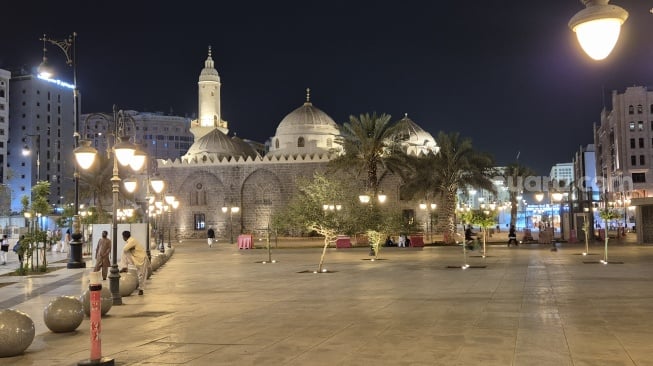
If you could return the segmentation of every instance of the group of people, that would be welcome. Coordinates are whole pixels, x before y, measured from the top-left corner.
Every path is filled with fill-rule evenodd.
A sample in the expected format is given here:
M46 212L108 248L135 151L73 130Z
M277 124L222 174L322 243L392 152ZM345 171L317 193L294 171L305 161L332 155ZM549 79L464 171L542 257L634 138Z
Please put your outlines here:
M472 225L468 225L465 231L465 244L469 247L473 248L473 245L475 233L473 232ZM516 229L514 225L511 225L509 229L508 238L508 242L507 244L509 248L512 243L516 246L519 245L517 240Z
M410 240L405 234L401 234L399 237L398 241L395 243L390 236L387 237L385 243L383 244L387 247L391 247L396 245L398 247L409 247L410 245Z
M130 231L122 231L122 237L125 242L119 264L120 270L123 273L128 271L128 266L131 265L135 267L137 271L138 280L139 284L138 291L139 296L144 294L145 285L150 269L150 261L143 245L136 239L132 236ZM96 264L94 268L95 272L101 271L103 280L106 280L110 264L110 256L112 248L112 241L109 239L107 231L102 231L101 237L98 242L95 254Z

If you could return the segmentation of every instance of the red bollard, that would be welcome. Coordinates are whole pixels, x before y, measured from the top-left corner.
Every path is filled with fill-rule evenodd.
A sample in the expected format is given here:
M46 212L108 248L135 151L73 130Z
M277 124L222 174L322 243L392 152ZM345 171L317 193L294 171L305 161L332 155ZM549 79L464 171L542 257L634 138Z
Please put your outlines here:
M79 362L78 365L101 365L114 366L114 360L106 357L102 357L101 352L101 294L102 286L100 278L100 272L91 272L90 276L89 292L90 290L90 336L91 344L90 359Z

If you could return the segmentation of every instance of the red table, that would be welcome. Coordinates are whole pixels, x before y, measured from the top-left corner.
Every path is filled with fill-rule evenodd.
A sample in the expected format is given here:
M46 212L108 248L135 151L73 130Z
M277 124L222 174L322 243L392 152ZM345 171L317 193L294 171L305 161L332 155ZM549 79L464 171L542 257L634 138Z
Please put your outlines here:
M239 250L240 249L252 249L253 247L253 235L249 234L242 234L238 236L238 241L237 241Z
M352 247L350 237L348 236L338 236L336 240L336 248L350 248Z
M424 247L423 235L411 235L410 238L410 246L413 247Z

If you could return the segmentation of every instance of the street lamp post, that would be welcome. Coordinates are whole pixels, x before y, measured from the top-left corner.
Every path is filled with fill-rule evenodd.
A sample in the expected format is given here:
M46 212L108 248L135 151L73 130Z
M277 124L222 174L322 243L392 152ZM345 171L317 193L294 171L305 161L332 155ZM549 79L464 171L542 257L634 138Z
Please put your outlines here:
M42 64L39 67L39 72L42 77L49 78L52 74L47 64L47 60L45 56L45 48L46 42L56 46L65 54L67 64L72 67L73 73L73 108L74 136L73 148L79 148L79 129L80 125L79 90L77 86L76 37L78 33L74 32L68 38L61 40L53 39L44 34L39 40L43 41L44 45L44 55ZM67 268L85 268L86 264L82 259L82 240L81 227L79 213L79 172L76 165L74 168L74 205L73 228L72 240L70 243L70 254Z
M25 139L29 137L35 137L36 151L36 178L37 184L40 180L40 134L26 134L24 139L23 140L25 143ZM27 156L31 155L31 150L27 144L25 144L22 151L23 156ZM31 167L31 162L30 165Z
M155 199L155 196L150 194L150 185L156 194L161 193L164 187L165 183L157 174L152 177L149 174L149 163L146 164L146 156L143 152L136 151L130 163L131 168L136 171L139 164L145 165L147 179L146 183L145 204L146 206L143 213L143 219L146 226L146 253L149 259L151 259L150 230L150 216L152 215L154 208L153 203ZM130 193L135 193L138 184L135 179L125 179L123 182L126 190Z
M432 216L431 218L432 213L437 207L438 206L434 203L430 203L428 204L424 202L423 202L419 204L419 206L421 210L425 211L425 212L427 216L425 220L425 232L428 236L427 237L427 241L431 243L432 235L431 236L432 229Z
M168 209L168 218L167 216L168 222L168 243L167 247L171 249L171 246L170 227L172 226L171 215L172 217L173 204L175 201L175 196L169 193L165 195L165 202L167 203Z
M112 263L109 276L111 291L114 305L122 305L122 299L119 290L119 281L120 277L117 260L118 220L119 189L121 179L119 175L119 169L118 164L125 166L129 165L131 159L136 151L136 147L129 142L129 138L125 134L125 126L126 120L130 120L133 125L134 121L130 116L124 114L123 110L117 111L115 104L113 107L113 115L97 114L89 115L87 119L96 116L101 118L110 124L113 123L114 131L114 143L111 150L113 154L113 165L112 176L110 180L112 184ZM90 146L89 140L80 141L80 146L74 150L75 156L79 165L82 169L86 169L90 168L98 151ZM142 167L135 167L139 169Z

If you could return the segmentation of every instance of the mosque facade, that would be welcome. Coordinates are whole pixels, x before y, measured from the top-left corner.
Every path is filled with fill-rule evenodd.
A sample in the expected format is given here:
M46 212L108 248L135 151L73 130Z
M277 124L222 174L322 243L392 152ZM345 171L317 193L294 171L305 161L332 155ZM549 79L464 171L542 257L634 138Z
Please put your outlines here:
M214 229L217 237L223 238L242 233L251 233L260 238L267 230L272 215L285 207L296 192L296 182L301 177L311 177L316 172L324 172L330 160L342 152L337 142L340 126L326 113L312 104L308 88L305 102L283 118L277 127L275 135L267 142L265 152L249 141L229 134L229 123L222 118L220 94L221 84L210 48L198 81L198 118L192 121L190 130L194 137L194 142L185 154L178 159L158 160L158 171L168 184L168 192L172 192L181 205L172 214L179 239L204 238L209 227ZM400 122L406 126L402 144L409 154L437 153L438 146L431 135L405 116ZM407 210L415 210L415 203L401 200L399 194L400 178L390 175L380 183L387 197L387 204L398 205ZM238 207L237 211L232 211L231 207Z

